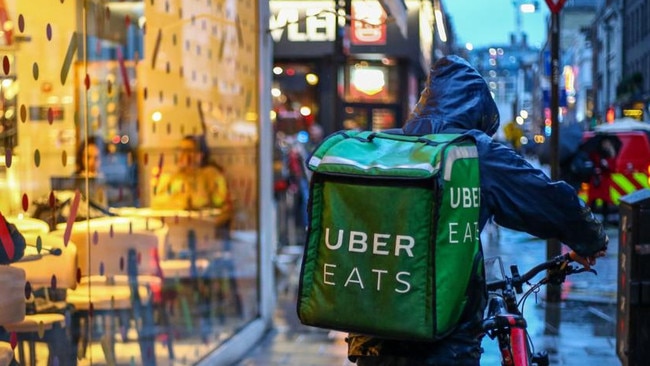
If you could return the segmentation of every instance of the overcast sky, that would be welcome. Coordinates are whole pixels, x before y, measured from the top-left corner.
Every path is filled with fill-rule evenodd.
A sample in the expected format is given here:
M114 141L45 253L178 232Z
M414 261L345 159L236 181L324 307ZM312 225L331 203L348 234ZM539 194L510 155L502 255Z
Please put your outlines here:
M507 44L510 40L510 34L516 31L515 10L514 1L524 1L522 0L442 0L446 11L452 19L455 33L459 44L472 43L475 48L498 44ZM527 34L529 44L541 47L546 40L546 19L549 13L548 6L544 0L538 0L538 12L521 14L521 23L523 31Z

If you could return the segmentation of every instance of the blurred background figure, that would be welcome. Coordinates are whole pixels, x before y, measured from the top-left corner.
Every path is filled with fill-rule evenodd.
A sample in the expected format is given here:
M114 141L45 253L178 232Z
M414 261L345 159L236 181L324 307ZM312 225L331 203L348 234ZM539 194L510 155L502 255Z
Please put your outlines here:
M308 127L309 139L305 145L307 153L311 154L314 150L322 141L324 137L324 130L319 124L315 123Z
M91 135L87 140L88 141L83 142L78 146L76 154L76 161L77 167L75 174L80 176L94 178L98 177L100 174L102 152L99 139Z
M154 193L152 203L152 208L163 209L189 209L220 208L227 211L231 210L231 202L227 182L222 168L210 160L207 144L202 136L186 136L179 142L179 153L176 159L176 171L167 173L163 172L156 183L154 181Z

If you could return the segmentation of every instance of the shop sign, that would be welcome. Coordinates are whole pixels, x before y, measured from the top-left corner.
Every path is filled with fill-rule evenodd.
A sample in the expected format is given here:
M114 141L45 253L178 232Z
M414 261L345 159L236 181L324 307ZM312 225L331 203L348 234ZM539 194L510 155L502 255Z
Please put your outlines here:
M386 45L386 14L379 2L352 2L352 9L351 38L352 45Z
M271 1L271 7L270 32L274 42L280 42L286 35L286 39L290 42L331 42L335 40L336 30L336 18L333 3L327 2L306 2L284 1Z

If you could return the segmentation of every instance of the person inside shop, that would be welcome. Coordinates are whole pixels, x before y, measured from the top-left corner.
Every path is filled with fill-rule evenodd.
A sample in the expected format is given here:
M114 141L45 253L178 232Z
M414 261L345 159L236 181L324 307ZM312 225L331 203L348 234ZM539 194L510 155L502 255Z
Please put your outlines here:
M232 209L229 190L223 168L210 159L208 146L203 136L188 135L182 138L178 147L179 152L176 163L176 170L172 172L163 172L153 183L154 189L151 206L155 209L171 209L194 210L213 208L218 208L227 213Z
M597 258L606 255L608 240L604 228L570 185L563 181L553 181L542 171L534 167L512 149L492 139L499 126L499 111L484 79L479 72L464 59L454 55L443 57L432 66L427 82L418 102L403 128L394 132L410 135L445 133L461 133L476 142L480 173L480 203L479 230L492 218L496 224L513 230L525 232L542 239L554 238L570 247L575 260L587 268L595 264ZM443 339L432 342L400 341L350 333L347 339L349 359L361 366L376 365L453 365L476 366L480 365L482 339L484 335L481 324L487 303L484 273L479 269L473 277L467 296L468 303L455 330ZM482 263L482 258L476 258L477 263ZM351 311L361 311L352 307Z
M77 166L75 174L82 177L96 178L100 176L101 160L102 156L99 138L94 136L90 136L87 141L83 142L78 146L76 154L76 162Z
M101 169L102 165L102 160L105 154L104 147L104 142L100 137L94 136L89 136L86 140L81 142L77 148L76 155L76 169L72 178L75 179L75 189L79 189L83 194L86 190L86 180L88 180L88 196L90 199L91 206L102 211L107 212L108 202L107 192L108 188L105 183ZM89 213L88 217L104 216L101 213Z

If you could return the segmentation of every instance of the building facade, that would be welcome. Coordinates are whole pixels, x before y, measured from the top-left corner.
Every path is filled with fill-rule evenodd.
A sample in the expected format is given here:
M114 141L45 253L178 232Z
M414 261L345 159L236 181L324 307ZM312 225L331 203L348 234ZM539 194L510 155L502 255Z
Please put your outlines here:
M434 44L442 42L435 26L435 12L442 14L441 4L436 1L398 1L392 9L378 1L335 1L321 0L311 1L271 0L271 34L274 41L274 93L272 117L277 130L287 134L294 134L316 123L322 126L326 133L352 128L380 130L400 126L417 100L433 56ZM395 8L402 8L403 15L395 14ZM402 18L403 24L395 20ZM439 52L446 52L443 46Z

